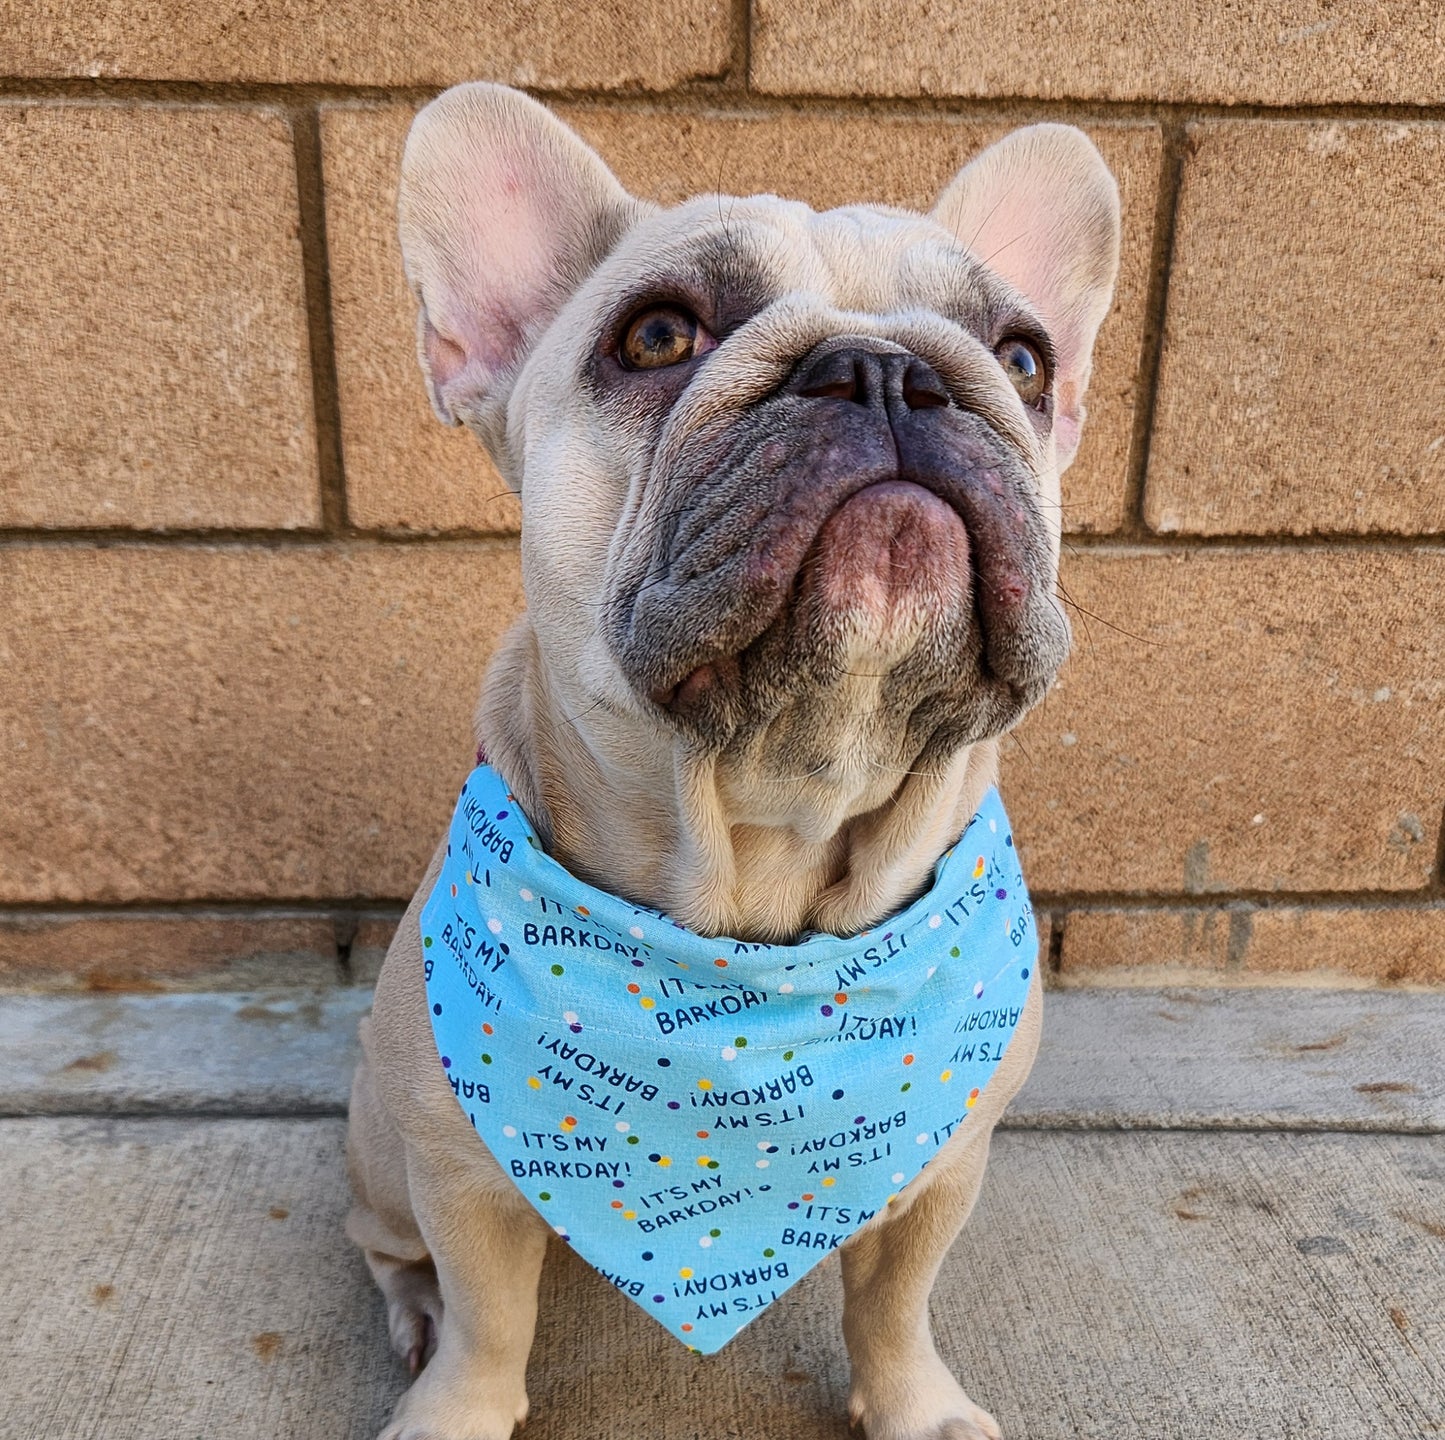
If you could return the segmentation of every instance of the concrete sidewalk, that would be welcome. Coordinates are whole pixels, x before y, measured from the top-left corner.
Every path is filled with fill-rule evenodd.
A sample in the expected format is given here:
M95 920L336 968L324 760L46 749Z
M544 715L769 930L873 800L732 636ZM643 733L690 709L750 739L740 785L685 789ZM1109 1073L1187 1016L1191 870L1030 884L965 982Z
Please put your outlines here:
M1334 1440L1445 1435L1445 995L1258 991L1083 991L1051 995L1041 1062L996 1144L980 1208L944 1266L933 1308L940 1348L977 1400L998 1414L1009 1440ZM0 1437L124 1440L371 1440L405 1383L386 1346L381 1303L339 1227L346 1204L340 1118L361 990L137 997L4 997L0 1005L0 1215L8 1260L0 1275ZM715 1358L694 1359L559 1245L544 1279L543 1317L532 1365L529 1440L822 1440L847 1434L837 1263L826 1262Z

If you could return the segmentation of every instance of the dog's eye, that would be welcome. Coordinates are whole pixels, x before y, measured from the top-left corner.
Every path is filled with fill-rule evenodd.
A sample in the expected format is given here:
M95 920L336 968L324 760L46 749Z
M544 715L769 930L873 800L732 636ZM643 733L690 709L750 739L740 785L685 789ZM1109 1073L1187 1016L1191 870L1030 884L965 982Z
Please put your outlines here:
M1018 336L1012 336L1003 340L996 348L995 353L1003 369L1025 404L1034 406L1044 393L1048 384L1048 372L1043 358L1039 351L1030 341Z
M619 359L624 368L637 370L667 367L683 363L714 347L715 343L694 315L684 310L670 306L659 306L644 311L631 321L624 332L619 348Z

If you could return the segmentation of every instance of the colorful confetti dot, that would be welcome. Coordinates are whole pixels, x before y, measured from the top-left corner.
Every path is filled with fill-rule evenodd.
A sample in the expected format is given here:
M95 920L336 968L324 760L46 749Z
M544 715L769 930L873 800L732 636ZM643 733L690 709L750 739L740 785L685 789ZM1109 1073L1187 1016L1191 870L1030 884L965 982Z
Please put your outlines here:
M570 1011L566 1011L563 1016L564 1021L569 1025L574 1024L578 1021L578 1016L576 1012Z
M426 936L424 939L424 948L431 948L433 944L432 937Z
M509 1125L505 1125L502 1130L503 1135L508 1138L515 1138L518 1132L514 1126Z
M833 1006L826 1004L820 1006L820 1013L826 1017L831 1016L834 1012Z
M815 1198L814 1193L810 1192L804 1194L800 1197L803 1202L810 1202Z
M976 1104L980 1096L980 1092L978 1088L974 1088L969 1094L966 1101L966 1108L973 1108Z
M623 1209L623 1202L619 1200L615 1200L611 1202L611 1208L618 1210Z
M547 1192L539 1192L539 1199L544 1202L550 1201L551 1197L550 1192Z
M432 1006L433 1014L438 1016L442 1014L442 1007L438 1002Z
M639 1137L632 1135L627 1135L627 1143L630 1145L640 1144Z
M541 1079L535 1076L530 1076L527 1082L529 1087L535 1090L540 1089L542 1084Z
M917 1144L922 1145L927 1143L929 1138L928 1134L925 1132L920 1132L915 1138Z
M646 1010L652 1010L655 1006L655 1002L653 998L649 996L642 996L639 1002L640 1006Z
M629 994L636 995L640 994L640 985L634 982L627 984L627 990Z
M845 1092L841 1089L836 1089L832 1092L831 1099L838 1100L844 1098Z
M828 1176L823 1179L822 1184L824 1188L832 1188L836 1183L836 1178L832 1176Z
M764 1258L774 1258L776 1251L772 1248L766 1248L762 1251Z
M486 1052L482 1052L480 1056L481 1062L484 1064L489 1065L493 1063L491 1055Z
M706 1130L700 1130L696 1132L696 1137L699 1139L706 1139L710 1137L710 1132Z
M658 1067L667 1068L671 1066L671 1060L666 1057L659 1057L657 1061Z
M710 1079L703 1079L697 1080L697 1088L705 1092L712 1090L713 1085Z
M719 957L714 960L715 967L720 968L728 968L728 962L726 959Z
M488 930L493 934L500 934L503 928L503 924L501 920L495 917L488 918L487 925Z
M628 1209L623 1211L623 1218L630 1221L636 1219L636 1211Z
M684 1267L679 1270L679 1277L683 1279L688 1279L692 1278L694 1271L688 1267Z
M785 982L778 987L781 994L790 994L794 993L794 985L790 982Z
M736 1048L741 1049L746 1048L748 1042L745 1036L737 1036L733 1042Z
M913 1053L906 1053L902 1062L905 1066L911 1065L914 1061L915 1057Z
M975 984L973 993L974 993L975 998L981 998L984 992L984 986L982 981L980 981Z
M441 1056L441 1062L444 1069L450 1069L452 1062L450 1057L446 1056Z
M699 1238L699 1246L703 1248L710 1248L713 1242L712 1237L710 1236L704 1236Z
M905 1178L904 1173L902 1172L896 1172L890 1177L893 1184L902 1184Z
M590 916L590 912L587 907L579 905L580 906L575 907L575 913L584 918L588 918Z
M946 1069L940 1073L940 1079L941 1083L947 1083L951 1080L952 1074L951 1069Z
M900 1093L908 1092L911 1088L911 1082L904 1082L900 1088Z
M519 898L525 902L529 902L534 899L534 894L530 889L523 887L518 890Z
M974 878L978 878L982 876L985 870L986 863L984 856L980 855L977 859L973 874Z
M692 1331L693 1327L691 1323L684 1322L679 1328L685 1333L688 1333Z
M721 1058L726 1062L731 1062L736 1060L738 1052L733 1046L724 1046L720 1052Z
M644 938L644 933L642 927L633 925L629 930L631 938L640 939Z
M697 1164L701 1167L707 1167L711 1162L710 1157L704 1155L698 1157Z
M481 1027L484 1034L489 1036L493 1034L494 1030L493 1026L489 1023L484 1022Z
M564 967L560 964L553 964L550 968L550 973L554 976L561 976L564 972Z
M771 1162L765 1158L756 1161L755 1164L756 1168L763 1169L769 1168Z
M453 898L457 897L458 888L454 883L450 887L450 893Z
M934 929L940 928L942 921L942 916L935 914L929 917L928 924L929 928Z

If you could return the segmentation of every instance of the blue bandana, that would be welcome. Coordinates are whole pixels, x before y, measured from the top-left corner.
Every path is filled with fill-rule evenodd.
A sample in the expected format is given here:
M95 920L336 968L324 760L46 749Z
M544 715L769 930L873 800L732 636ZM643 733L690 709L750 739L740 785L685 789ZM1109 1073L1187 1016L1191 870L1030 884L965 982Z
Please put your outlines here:
M1020 1020L1037 951L1036 930L1005 811L992 789L958 842L938 863L932 888L900 914L853 938L816 934L790 947L708 938L578 880L547 855L498 773L481 764L465 783L451 823L445 863L421 917L427 992L439 1058L462 1109L508 1175L565 1242L693 1350L711 1354L903 1190L969 1116Z

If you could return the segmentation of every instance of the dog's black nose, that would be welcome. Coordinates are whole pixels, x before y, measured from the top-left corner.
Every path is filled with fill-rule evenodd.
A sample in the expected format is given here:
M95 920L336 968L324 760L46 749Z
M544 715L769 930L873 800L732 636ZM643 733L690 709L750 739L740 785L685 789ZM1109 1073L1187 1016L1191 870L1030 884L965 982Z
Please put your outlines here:
M909 410L944 407L951 403L947 388L933 369L919 357L905 352L881 352L865 347L831 348L805 358L786 388L804 397L841 399L867 407L886 409L899 402Z

